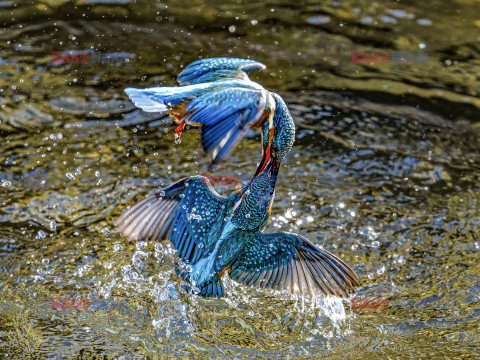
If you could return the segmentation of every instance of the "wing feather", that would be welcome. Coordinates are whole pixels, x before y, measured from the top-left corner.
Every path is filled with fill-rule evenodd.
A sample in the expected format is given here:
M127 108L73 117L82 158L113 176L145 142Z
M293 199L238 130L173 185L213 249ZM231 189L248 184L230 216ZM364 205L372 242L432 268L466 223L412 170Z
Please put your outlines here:
M115 223L119 232L130 239L135 240L159 241L169 239L177 250L181 259L188 262L197 261L208 244L209 234L215 227L217 221L223 221L224 214L228 209L228 199L217 194L206 177L196 176L183 179L162 190L152 193L126 211L117 219Z
M247 75L254 70L261 70L265 69L265 65L250 59L230 58L225 57L221 58L210 58L198 60L188 65L178 76L178 82L182 85L203 83L225 78L239 78L248 79Z
M307 239L300 235L287 233L265 234L258 232L246 232L242 235L248 238L245 247L231 266L230 276L233 280L246 285L285 291L302 296L319 297L330 295L341 297L347 297L354 293L355 288L359 286L358 278L351 268L333 254L317 247Z

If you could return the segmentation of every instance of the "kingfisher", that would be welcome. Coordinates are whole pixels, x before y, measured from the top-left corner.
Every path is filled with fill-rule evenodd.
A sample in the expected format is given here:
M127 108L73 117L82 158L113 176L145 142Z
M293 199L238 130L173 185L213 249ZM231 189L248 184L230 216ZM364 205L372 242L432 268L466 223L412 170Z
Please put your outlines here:
M205 153L211 153L212 158L211 165L226 157L243 137L249 128L260 130L262 138L262 159L255 174L262 172L272 155L281 150L272 148L274 136L279 136L274 129L281 127L283 132L294 132L294 122L283 100L279 95L265 89L257 83L250 80L248 76L252 70L262 70L266 68L262 63L248 59L222 57L201 59L189 64L177 77L180 86L168 87L153 87L144 89L126 88L125 91L136 106L147 112L165 112L179 124L174 131L177 142L187 124L200 128L200 141ZM282 137L283 141L293 141L293 137ZM284 149L289 144L282 144ZM280 139L275 143L281 143Z
M137 106L147 111L165 111L180 123L177 133L179 137L186 123L201 126L201 142L207 152L213 149L213 162L229 153L249 127L261 129L263 158L248 184L226 197L221 196L215 191L206 177L196 176L183 179L148 196L123 213L115 223L121 234L132 240L143 241L155 241L170 240L177 251L179 260L176 265L177 274L197 289L200 295L206 297L224 297L225 291L221 278L226 272L234 280L245 285L284 291L302 296L319 297L329 295L348 297L360 283L354 271L334 254L319 248L302 235L283 232L269 234L264 232L270 218L280 164L293 146L295 131L294 122L283 99L277 94L268 91L248 79L249 71L265 68L263 64L244 59L218 58L200 60L189 65L179 76L180 87L140 89L125 89Z
M316 246L304 236L288 232L268 233L263 232L270 218L278 170L274 159L245 186L226 197L221 196L215 191L206 177L194 176L180 180L169 186L151 194L130 208L117 219L116 225L121 234L132 240L143 241L155 241L170 240L177 251L176 273L195 288L201 296L222 298L226 294L221 277L227 272L233 280L244 285L276 290L307 297L318 298L329 295L348 298L359 284L358 277L352 269L335 255Z

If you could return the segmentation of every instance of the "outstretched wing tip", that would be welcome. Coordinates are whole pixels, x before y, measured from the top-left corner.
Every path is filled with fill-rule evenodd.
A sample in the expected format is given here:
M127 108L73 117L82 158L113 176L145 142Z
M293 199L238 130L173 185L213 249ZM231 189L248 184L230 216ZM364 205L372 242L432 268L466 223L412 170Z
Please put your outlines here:
M125 88L125 92L136 106L146 112L164 112L168 109L166 105L154 99L151 94L146 93L143 89L131 88Z
M300 235L287 233L265 234L259 233L243 256L239 257L238 263L233 266L230 275L233 280L245 285L288 292L289 294L313 298L321 298L331 295L342 298L347 298L355 293L355 288L359 286L358 277L350 267L333 254L314 245L307 239ZM262 258L258 262L253 264L251 259Z
M147 240L162 240L168 235L168 231L173 220L174 216L174 211L179 201L175 198L170 198L162 197L158 192L149 195L132 206L120 215L118 219L114 222L118 232L130 240L138 241Z

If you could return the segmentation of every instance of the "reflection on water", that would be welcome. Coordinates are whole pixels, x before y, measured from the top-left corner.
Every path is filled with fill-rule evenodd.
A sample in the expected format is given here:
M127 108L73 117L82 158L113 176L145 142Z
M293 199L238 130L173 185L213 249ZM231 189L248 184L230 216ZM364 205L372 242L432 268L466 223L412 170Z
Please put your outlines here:
M149 357L256 358L369 357L478 357L480 232L478 92L479 54L477 7L474 2L396 3L366 3L358 1L297 2L273 1L260 8L256 2L159 2L107 1L76 1L0 2L0 86L0 215L0 350L7 358L96 356L138 358ZM265 63L269 70L253 75L267 87L282 92L297 123L297 141L281 173L269 231L298 231L350 263L361 278L360 299L386 299L387 308L371 309L331 298L316 304L227 282L227 299L209 301L185 292L173 269L175 253L169 244L131 243L114 232L113 221L123 209L153 189L184 177L207 172L208 159L203 158L196 130L186 131L181 145L175 145L170 125L162 116L137 111L122 92L127 85L172 84L181 67L200 56L250 56ZM216 167L212 176L232 175L240 182L247 182L259 159L258 135L253 134L243 141L228 162ZM72 50L132 54L132 62L120 64L52 64L51 52ZM351 52L428 52L427 64L352 63ZM86 309L52 309L52 298L89 300ZM233 186L218 186L220 192L232 191Z

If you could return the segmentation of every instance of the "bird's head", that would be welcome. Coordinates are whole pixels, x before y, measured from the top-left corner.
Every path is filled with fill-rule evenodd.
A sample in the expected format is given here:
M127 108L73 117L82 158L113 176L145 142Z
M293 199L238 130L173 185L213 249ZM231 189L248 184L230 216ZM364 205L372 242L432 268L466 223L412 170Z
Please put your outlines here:
M256 171L254 178L265 171L272 171L276 174L281 163L286 157L293 145L295 134L295 127L293 119L283 99L277 93L271 93L272 99L275 103L271 122L265 121L262 126L262 138L263 156L261 162Z

